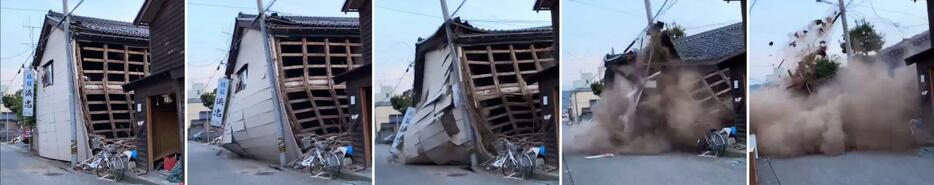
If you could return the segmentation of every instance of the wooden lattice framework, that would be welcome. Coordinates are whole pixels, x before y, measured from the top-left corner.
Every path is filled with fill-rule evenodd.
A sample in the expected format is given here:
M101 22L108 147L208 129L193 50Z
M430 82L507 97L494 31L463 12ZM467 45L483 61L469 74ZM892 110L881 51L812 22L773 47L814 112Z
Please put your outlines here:
M697 84L690 92L691 96L697 101L705 105L714 106L723 108L722 110L727 110L732 111L733 102L731 93L732 87L730 83L729 68L725 68L704 74L703 78L697 80ZM711 111L721 110L720 109L713 109Z
M276 38L276 51L280 86L282 87L283 97L290 121L293 130L300 131L294 135L298 137L309 135L328 135L340 133L348 130L347 123L350 116L347 88L345 84L335 84L332 78L337 75L363 65L362 60L360 37L299 37L297 38Z
M89 134L100 135L107 139L125 139L134 137L135 126L130 122L133 118L132 109L133 93L124 91L122 85L144 77L149 74L149 60L150 54L148 48L142 47L81 41L76 44L78 64L77 73L81 78L77 80L80 89L79 93L82 106L84 107L83 114Z
M552 42L519 42L517 43L470 44L462 44L458 47L460 55L468 80L467 88L472 95L474 103L480 111L482 118L490 130L495 134L512 135L543 132L543 120L541 114L542 103L537 84L527 84L525 79L543 70L545 66L554 65Z

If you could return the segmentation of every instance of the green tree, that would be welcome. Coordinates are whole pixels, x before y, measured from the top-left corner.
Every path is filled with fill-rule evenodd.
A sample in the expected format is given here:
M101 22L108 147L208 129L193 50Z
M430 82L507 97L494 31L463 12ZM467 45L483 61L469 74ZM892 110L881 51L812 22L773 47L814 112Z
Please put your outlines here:
M17 119L21 121L21 123L27 126L32 126L35 121L34 117L23 117L23 103L22 90L19 90L13 94L7 94L2 96L2 103L4 107L6 107L16 114Z
M600 95L602 91L603 91L605 87L604 82L604 80L599 80L601 81L597 81L590 84L590 87L592 91L595 95Z
M684 28L681 26L675 23L671 23L673 24L668 25L665 32L666 32L671 40L677 40L685 37Z
M213 110L213 107L215 99L215 94L216 90L215 88L214 92L210 92L201 94L200 97L202 104L206 107Z
M829 78L834 76L838 70L840 65L839 57L835 56L829 57L821 57L815 60L814 69L814 75L812 79L817 80Z
M854 53L852 54L868 55L869 52L877 52L881 49L885 42L883 38L884 34L880 33L875 30L873 25L864 19L856 21L856 27L850 29L848 33L853 41L852 46Z
M395 95L390 98L390 102L393 108L394 109L402 113L404 113L407 108L412 106L413 104L413 99L411 94L409 93L404 93L401 95Z

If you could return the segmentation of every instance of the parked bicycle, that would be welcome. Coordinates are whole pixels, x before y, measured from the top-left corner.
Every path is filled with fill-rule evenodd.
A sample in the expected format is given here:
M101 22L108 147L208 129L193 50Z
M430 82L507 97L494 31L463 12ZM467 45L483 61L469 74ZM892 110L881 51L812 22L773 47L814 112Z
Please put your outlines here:
M533 144L524 138L520 139L515 142L509 141L511 140L505 137L500 139L496 142L498 149L498 154L488 166L488 170L495 168L500 168L504 176L509 177L523 179L531 177L535 165L535 161L538 154Z
M347 152L346 142L340 140L338 139L346 134L339 134L328 137L318 136L312 136L305 139L311 140L312 147L300 157L288 165L292 167L300 169L307 168L313 177L320 177L330 179L337 178L340 174L340 170L343 166L343 159Z
M87 171L94 171L97 176L101 178L109 178L115 181L120 181L125 176L128 166L129 160L129 156L127 153L119 151L127 140L122 140L109 144L104 144L103 150L97 153L97 154L75 166L76 169Z
M711 129L705 134L704 138L697 140L696 146L698 151L696 152L703 154L709 154L715 156L722 156L726 154L726 149L729 144L729 138L730 132L726 130L715 129Z

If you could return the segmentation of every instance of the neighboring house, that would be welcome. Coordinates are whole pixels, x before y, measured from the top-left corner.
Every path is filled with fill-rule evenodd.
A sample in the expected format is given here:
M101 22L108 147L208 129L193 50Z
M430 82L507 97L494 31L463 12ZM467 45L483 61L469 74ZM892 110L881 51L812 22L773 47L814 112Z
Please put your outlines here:
M585 121L581 118L591 113L590 109L591 105L590 100L597 100L601 97L593 93L592 89L588 87L585 88L580 88L574 89L570 91L570 103L568 106L570 110L569 111L570 120L574 122L578 122Z
M4 107L0 106L0 121L0 142L5 142L16 137L20 135L18 124L18 120L15 113L10 111Z
M296 159L307 146L299 142L301 137L315 135L327 136L346 132L351 129L350 99L346 84L335 83L333 79L336 75L359 68L367 63L363 59L358 18L343 17L280 16L273 12L266 20L269 35L262 35L255 15L241 14L236 17L225 76L232 79L224 122L225 133L221 145L238 154L273 163L279 163L279 141L277 116L284 116L286 127L282 144L288 161ZM267 74L266 55L263 42L263 36L270 37L275 66L276 74ZM272 100L273 86L280 86L278 94L281 100ZM282 101L282 112L277 112L272 101ZM275 84L270 84L269 78L275 78Z
M193 125L192 121L200 119L199 114L203 112L209 112L212 110L205 106L201 100L199 95L196 97L190 97L195 95L189 94L188 93L189 97L186 102L186 115L187 119L186 121L188 125Z
M908 66L909 65L915 64L918 77L918 85L920 99L919 103L921 108L921 117L922 123L931 123L934 119L934 101L931 100L934 99L934 87L932 82L934 73L934 50L929 46L934 46L934 40L929 39L930 37L929 32L925 32L927 36L928 40L919 40L918 44L928 45L928 48L904 60ZM934 28L934 25L929 27ZM927 42L925 43L919 43L921 42Z
M38 79L36 93L36 133L35 138L38 154L43 157L70 162L72 150L76 151L79 162L91 156L91 141L109 141L136 138L137 126L131 122L134 116L132 112L133 92L124 91L123 85L142 78L150 73L149 33L146 27L124 22L72 15L67 23L58 24L64 19L61 13L50 11L45 17L39 42L31 65L37 72ZM77 127L76 148L71 148L71 125L70 114L78 112L76 123ZM62 25L71 24L71 40L67 41ZM75 75L78 79L68 75L69 65L73 65ZM66 50L65 42L71 42L74 50L70 51ZM68 63L65 55L73 55L73 63ZM79 105L67 105L74 97ZM69 89L70 84L74 84L77 89Z
M141 124L142 128L136 138L136 145L138 153L137 165L146 170L158 170L163 168L155 167L158 161L163 161L168 157L176 158L183 155L186 141L184 131L185 89L184 91L185 78L184 61L185 57L184 18L185 7L184 2L164 0L146 0L133 23L148 26L150 31L151 63L151 75L123 85L125 91L135 93L134 101L137 108L134 118L134 123Z
M371 163L372 149L372 119L373 113L371 109L372 102L371 64L372 52L372 13L371 9L372 5L370 0L346 0L342 8L341 12L358 12L360 16L359 21L360 42L362 50L362 60L356 62L363 65L355 68L350 68L347 72L341 73L333 77L333 83L346 85L349 103L350 119L348 123L351 131L350 140L354 149L352 156L352 168L356 170L365 169L369 167Z
M402 113L394 109L389 101L388 100L386 101L379 101L375 102L374 109L374 123L378 124L391 122L390 121L390 115L396 114L400 114Z
M553 51L553 33L550 26L510 30L486 30L474 27L458 18L453 18L450 25L454 39L454 48L449 48L446 29L443 25L431 36L426 39L420 39L416 46L414 86L414 103L418 110L404 135L403 154L405 163L418 163L422 162L439 164L466 163L468 153L467 143L476 142L477 146L486 146L500 135L516 135L541 132L544 125L540 108L542 103L538 85L527 83L525 79L556 63ZM451 49L457 49L460 66L455 66L450 55ZM494 149L478 149L478 152L490 152ZM463 79L462 84L455 83L459 78ZM470 134L469 130L477 130L477 134ZM459 102L464 106L453 106ZM463 114L465 110L470 114Z

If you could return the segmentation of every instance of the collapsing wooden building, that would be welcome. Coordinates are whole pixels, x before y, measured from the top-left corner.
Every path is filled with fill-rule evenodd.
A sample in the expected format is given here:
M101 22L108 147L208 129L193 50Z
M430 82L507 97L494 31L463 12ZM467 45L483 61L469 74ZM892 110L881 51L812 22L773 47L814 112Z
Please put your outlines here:
M661 48L668 52L670 61L658 61L654 60L645 64L636 65L647 65L652 71L645 73L646 77L657 72L666 73L679 72L683 70L688 70L700 73L701 77L692 87L691 96L705 107L711 107L706 114L710 116L729 115L723 120L730 123L723 126L737 126L738 143L745 143L746 122L745 95L745 70L746 64L745 33L744 24L740 22L688 36L675 40L668 39L666 34L661 34ZM609 54L604 59L606 84L611 85L614 79L613 75L619 71L631 71L623 66L631 66L638 62L645 62L639 58L643 53L628 52L624 54ZM658 80L658 75L647 80L645 93L660 92L659 88L664 88L668 86L665 80Z
M427 39L421 39L416 45L414 92L414 103L417 111L403 136L401 159L407 163L423 163L446 164L467 162L471 147L483 157L491 157L494 152L492 145L495 140L504 136L530 137L540 143L545 133L545 123L542 114L542 101L537 84L529 84L526 79L555 64L553 49L553 33L550 26L511 30L486 30L477 28L456 18L451 23L454 49L448 47L447 33L443 26ZM453 49L457 51L459 63L454 63L449 53ZM464 83L455 83L460 79Z
M178 157L183 155L186 141L184 133L184 116L183 112L185 104L181 103L185 100L184 81L184 53L185 49L184 42L184 2L180 1L156 0L146 0L133 23L140 25L148 25L151 35L151 43L150 75L123 85L125 91L135 93L133 99L136 109L133 114L133 122L139 127L135 143L138 155L136 162L141 169L149 171L163 169L159 164L179 159Z
M149 33L146 27L124 22L71 15L70 22L62 22L63 14L50 11L45 18L35 56L31 66L38 71L38 86L36 90L36 120L38 152L40 156L60 160L71 160L71 152L76 152L79 162L93 155L90 149L100 147L97 143L134 138L137 126L131 122L134 116L131 112L134 92L125 92L122 85L141 79L149 74ZM77 139L74 148L70 148L71 126L70 114L78 112L76 120ZM70 24L71 32L71 40L67 40L62 24ZM78 105L62 105L77 97ZM71 42L74 51L67 51L65 42ZM69 76L69 64L73 67L74 76ZM72 55L73 63L68 63L67 55ZM74 84L75 89L69 89L70 84Z
M360 67L365 64L361 58L361 42L358 18L333 17L281 16L274 13L266 18L269 35L262 35L255 15L240 14L236 19L227 67L225 73L231 80L231 92L224 120L225 133L222 142L224 147L236 153L270 162L279 162L278 124L275 116L281 116L286 122L285 136L283 143L287 160L295 160L301 153L303 148L308 148L310 144L300 142L301 137L315 135L327 136L346 132L353 128L349 109L350 101L346 84L334 83L332 78L337 75ZM266 74L267 68L263 40L264 36L270 38L276 74ZM284 112L276 112L273 101L280 101ZM277 92L281 99L275 100L271 96L277 85L281 91ZM268 78L275 78L275 84L270 84Z

